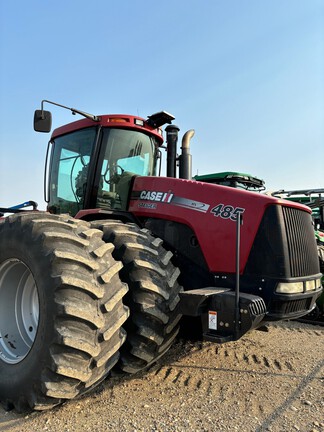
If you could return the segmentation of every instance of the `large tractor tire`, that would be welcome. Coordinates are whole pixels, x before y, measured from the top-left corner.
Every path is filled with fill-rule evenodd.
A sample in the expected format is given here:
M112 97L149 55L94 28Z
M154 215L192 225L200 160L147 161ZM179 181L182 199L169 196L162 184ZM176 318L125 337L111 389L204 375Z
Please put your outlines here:
M19 412L47 409L86 392L104 379L118 360L120 347L125 340L126 335L122 327L128 316L128 308L123 305L122 299L128 289L120 280L118 273L122 265L112 258L113 244L102 242L102 232L92 228L88 223L76 220L66 215L57 216L44 213L26 212L0 220L0 400L6 409L14 408Z
M123 301L130 309L130 315L125 325L127 336L126 342L121 348L120 352L121 356L116 369L129 373L134 373L146 368L167 352L179 331L179 322L181 317L178 305L180 300L179 293L182 289L177 281L180 271L171 261L173 254L165 249L160 238L153 237L147 229L140 229L136 224L130 223L125 224L119 221L97 221L92 224L103 231L103 239L114 244L115 248L113 254L114 259L122 262L123 266L120 272L120 277L129 287L129 291Z

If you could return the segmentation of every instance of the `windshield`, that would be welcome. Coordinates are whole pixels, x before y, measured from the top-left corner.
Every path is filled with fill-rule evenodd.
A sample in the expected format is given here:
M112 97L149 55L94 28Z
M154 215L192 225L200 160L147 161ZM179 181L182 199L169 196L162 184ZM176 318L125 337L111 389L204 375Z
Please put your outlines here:
M155 175L156 171L156 150L157 144L154 138L137 131L122 129L107 129L104 131L102 147L102 158L97 201L97 207L119 209L126 209L128 195L131 180L134 175L148 176Z

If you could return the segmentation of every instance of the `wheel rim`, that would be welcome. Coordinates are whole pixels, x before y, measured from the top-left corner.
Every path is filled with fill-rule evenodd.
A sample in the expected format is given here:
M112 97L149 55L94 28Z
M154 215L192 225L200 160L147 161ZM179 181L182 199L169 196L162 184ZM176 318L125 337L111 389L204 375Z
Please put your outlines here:
M0 305L0 359L9 364L16 364L23 360L29 352L34 342L37 331L39 319L39 304L37 288L34 278L29 268L21 261L17 259L10 259L0 264L0 296L1 300Z

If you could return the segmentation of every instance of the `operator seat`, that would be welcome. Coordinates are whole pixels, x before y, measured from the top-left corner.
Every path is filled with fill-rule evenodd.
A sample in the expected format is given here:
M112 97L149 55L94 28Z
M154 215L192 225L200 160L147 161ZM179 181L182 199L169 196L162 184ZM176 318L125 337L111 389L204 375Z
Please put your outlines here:
M102 176L100 179L97 198L97 207L101 208L105 210L111 210L115 208L118 208L118 204L116 207L116 201L118 197L116 192L107 190L104 189L104 179Z
M130 191L130 187L132 179L136 174L132 172L126 171L124 171L119 177L116 183L116 188L117 196L118 194L120 200L121 210L126 210L126 208Z
M97 197L97 207L101 208L105 210L111 210L115 208L116 208L116 201L118 201L116 192L102 191L101 192Z

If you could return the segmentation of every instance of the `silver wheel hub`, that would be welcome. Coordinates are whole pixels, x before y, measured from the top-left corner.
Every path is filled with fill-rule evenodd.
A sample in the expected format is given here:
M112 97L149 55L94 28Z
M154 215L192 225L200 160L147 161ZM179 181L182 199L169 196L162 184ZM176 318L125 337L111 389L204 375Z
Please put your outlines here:
M17 259L10 259L3 262L0 266L0 360L10 364L16 364L23 360L29 352L34 342L37 331L39 319L39 304L37 288L34 278L29 268L21 261Z

